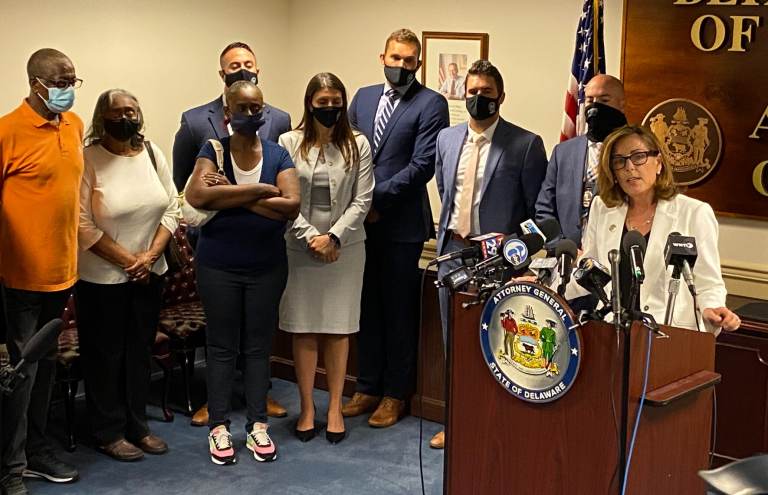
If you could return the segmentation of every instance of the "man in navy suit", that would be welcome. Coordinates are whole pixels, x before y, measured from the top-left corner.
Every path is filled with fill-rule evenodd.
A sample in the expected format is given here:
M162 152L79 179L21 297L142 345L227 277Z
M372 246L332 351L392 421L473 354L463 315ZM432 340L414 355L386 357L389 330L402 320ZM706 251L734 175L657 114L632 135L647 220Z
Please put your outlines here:
M223 95L208 103L188 110L182 114L180 127L176 134L173 149L173 176L175 185L179 191L183 191L187 181L193 170L198 152L209 139L220 139L230 134L224 118L223 103ZM235 42L225 47L220 56L220 69L219 74L227 87L239 80L249 80L257 85L259 72L254 52L246 43ZM291 130L290 117L288 113L275 107L265 104L263 111L264 125L260 128L258 133L261 138L276 142L280 135Z
M180 127L176 134L173 147L173 179L178 190L183 191L187 181L194 168L197 156L203 145L210 139L220 139L231 134L224 118L224 99L222 95L211 102L188 110L182 114ZM248 80L258 85L258 70L254 51L244 42L234 42L224 48L220 56L220 69L219 74L227 88L238 80ZM264 123L258 132L260 138L277 142L279 135L291 130L290 117L288 113L265 103L263 111ZM267 412L270 417L283 417L287 415L287 409L268 396ZM193 415L192 424L196 426L202 426L208 423L207 405L202 407ZM195 243L198 229L189 229L191 243Z
M486 60L477 60L468 70L465 93L469 122L456 125L440 132L436 143L436 178L442 204L439 223L437 246L437 255L454 252L469 246L468 239L474 236L494 232L505 234L520 233L520 223L535 216L535 204L547 167L546 152L539 136L502 119L498 111L505 98L503 78L497 68ZM450 298L449 289L441 288L439 294L444 342L447 338ZM439 280L462 263L460 259L441 263L438 269ZM442 448L444 444L444 432L438 432L429 444L434 448Z
M597 193L596 188L597 168L603 141L613 130L626 124L626 119L623 113L625 100L623 85L620 80L612 76L600 74L593 77L585 87L586 120L588 129L587 135L575 137L555 146L550 159L545 180L536 203L536 221L553 218L559 221L563 235L581 246L582 228L587 219L592 200Z
M444 97L418 83L414 77L420 65L421 42L412 31L403 29L392 33L386 41L384 54L379 55L387 82L359 89L350 106L349 113L352 125L366 135L372 146L375 181L372 206L366 221L366 260L363 289L361 321L358 345L359 374L356 393L343 409L344 416L353 416L376 410L368 420L372 427L389 427L404 414L405 401L413 390L418 329L419 273L418 264L424 242L435 233L425 185L434 175L435 140L439 131L449 125L448 105Z

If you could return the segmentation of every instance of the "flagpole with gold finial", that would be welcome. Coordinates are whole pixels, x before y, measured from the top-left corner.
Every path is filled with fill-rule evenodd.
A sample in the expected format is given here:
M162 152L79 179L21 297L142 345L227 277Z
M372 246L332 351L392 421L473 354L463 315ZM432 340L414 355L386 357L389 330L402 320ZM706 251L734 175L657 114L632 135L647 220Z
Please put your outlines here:
M599 30L599 7L601 0L593 0L593 55L594 71L594 75L600 74L599 61Z

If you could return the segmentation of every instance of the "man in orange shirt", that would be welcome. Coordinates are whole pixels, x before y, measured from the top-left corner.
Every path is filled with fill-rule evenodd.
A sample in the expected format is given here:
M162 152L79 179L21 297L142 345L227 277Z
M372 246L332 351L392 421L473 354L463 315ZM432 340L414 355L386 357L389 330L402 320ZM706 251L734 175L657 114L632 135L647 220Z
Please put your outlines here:
M79 212L79 190L83 167L82 147L83 124L75 114L68 111L74 102L74 89L82 85L69 58L56 49L40 49L30 57L26 68L30 87L29 95L16 110L0 118L0 277L6 312L8 348L12 364L20 359L20 350L43 324L61 315L77 276L77 232ZM1 423L4 429L0 467L0 484L5 494L27 494L21 475L41 477L54 482L71 482L79 477L76 469L58 459L46 438L48 408L55 375L55 348L36 364L27 364L21 369L26 378L11 395L4 398Z

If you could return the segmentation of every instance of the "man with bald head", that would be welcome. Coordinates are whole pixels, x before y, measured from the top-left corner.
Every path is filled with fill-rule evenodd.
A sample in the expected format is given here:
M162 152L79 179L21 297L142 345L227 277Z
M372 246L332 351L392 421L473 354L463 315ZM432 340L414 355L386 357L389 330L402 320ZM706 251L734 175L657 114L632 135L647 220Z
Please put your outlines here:
M77 276L77 237L80 183L83 169L83 123L70 109L74 103L75 89L82 84L70 59L56 49L40 49L30 57L27 66L29 94L17 109L0 118L0 279L5 307L8 349L12 365L20 360L21 350L45 323L61 316ZM54 381L56 348L37 363L24 365L21 370L26 377L11 395L4 397L0 424L3 428L0 468L0 484L4 494L26 494L21 475L39 477L55 482L69 482L78 478L77 470L57 458L46 437L48 407Z
M592 200L597 193L596 182L599 159L603 141L612 131L626 124L626 118L623 113L625 101L623 83L611 75L598 74L591 79L585 88L587 134L570 139L557 145L553 150L547 170L547 174L536 202L536 221L553 218L559 221L564 237L572 240L581 247L582 230L587 218Z
M232 134L231 129L224 116L225 98L223 94L207 104L187 110L182 114L180 127L176 134L173 147L173 179L178 190L183 191L187 181L193 170L199 152L209 139L219 140ZM219 76L225 84L224 91L237 81L246 80L258 85L259 72L255 55L250 46L242 42L233 42L224 48L219 57L220 67ZM265 103L262 110L264 123L258 132L259 138L277 143L280 135L291 130L290 115L284 111ZM286 409L276 401L268 397L268 415L272 417L283 417L287 415ZM208 424L208 408L204 406L193 414L192 423L195 427ZM197 229L189 228L190 242L195 246L197 238Z

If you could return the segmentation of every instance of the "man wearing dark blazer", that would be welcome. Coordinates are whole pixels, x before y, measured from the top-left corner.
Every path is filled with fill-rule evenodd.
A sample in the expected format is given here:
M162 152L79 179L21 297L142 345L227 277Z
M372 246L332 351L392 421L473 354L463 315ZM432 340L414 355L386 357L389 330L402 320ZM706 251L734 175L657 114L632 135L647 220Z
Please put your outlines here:
M586 135L576 137L560 143L554 148L548 165L546 177L536 203L536 222L552 217L560 223L563 236L572 240L581 247L582 230L587 218L592 199L597 195L596 186L597 168L603 141L611 131L627 123L623 113L625 103L623 85L617 78L602 73L593 77L585 87L586 118L588 130Z
M220 139L230 134L224 118L224 107L223 95L206 104L190 109L182 114L180 127L176 134L173 147L173 176L175 185L179 191L183 190L194 167L198 152L209 139ZM238 80L250 80L258 85L258 70L253 50L246 43L236 42L227 46L220 55L220 69L219 74L227 87ZM266 103L263 112L264 124L258 131L260 138L276 142L280 135L291 130L290 117L288 113Z
M421 42L412 31L403 29L392 33L387 40L380 60L384 68L386 83L362 88L356 94L349 108L350 122L369 139L373 153L375 184L372 206L366 221L366 261L363 287L361 321L358 345L359 374L356 393L343 409L344 416L353 416L373 411L368 423L376 428L394 425L404 413L405 403L414 386L418 324L419 282L418 264L424 244L434 233L426 186L434 174L435 140L439 131L449 125L448 105L444 97L418 83L414 76L420 65Z
M187 181L194 168L197 155L204 144L210 139L220 140L231 133L224 118L224 99L223 95L209 103L186 111L182 114L180 127L176 134L173 147L173 179L178 191L183 191ZM244 42L234 42L224 48L220 56L220 67L219 74L227 88L237 80L248 80L258 85L258 70L254 51ZM291 130L290 117L288 113L275 107L265 104L263 111L264 123L257 133L261 138L276 142L280 135ZM287 413L286 409L268 396L267 407L268 415L274 417L284 417ZM208 412L206 404L193 414L192 425L201 426L208 424ZM196 229L189 229L193 245L196 238Z
M536 199L546 172L547 162L542 139L537 135L502 119L498 110L505 98L503 78L497 68L486 60L478 60L468 69L465 92L469 121L443 130L438 135L436 146L436 179L442 203L438 230L437 255L454 252L469 246L468 239L474 236L494 232L505 234L520 233L520 223L534 216ZM439 294L444 342L447 338L450 298L449 289L441 288ZM461 265L461 260L442 262L438 268L438 279ZM429 443L434 448L442 448L444 444L444 432L438 432Z

